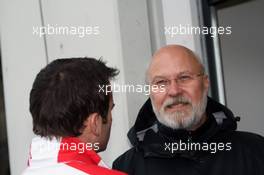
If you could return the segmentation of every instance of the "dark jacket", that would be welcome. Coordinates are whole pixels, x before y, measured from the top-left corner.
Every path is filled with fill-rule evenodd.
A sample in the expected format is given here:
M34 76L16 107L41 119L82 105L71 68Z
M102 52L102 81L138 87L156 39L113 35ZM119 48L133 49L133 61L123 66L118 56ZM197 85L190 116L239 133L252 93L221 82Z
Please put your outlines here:
M237 125L232 112L224 106L208 97L208 102L206 110L207 116L206 122L194 132L189 132L185 130L173 130L162 125L157 121L152 109L150 99L145 103L139 112L135 125L131 128L128 134L129 139L133 147L114 161L112 168L123 171L131 175L208 175L264 175L264 138L258 135L246 132L236 131ZM179 144L185 145L180 150ZM192 148L190 145L193 143Z

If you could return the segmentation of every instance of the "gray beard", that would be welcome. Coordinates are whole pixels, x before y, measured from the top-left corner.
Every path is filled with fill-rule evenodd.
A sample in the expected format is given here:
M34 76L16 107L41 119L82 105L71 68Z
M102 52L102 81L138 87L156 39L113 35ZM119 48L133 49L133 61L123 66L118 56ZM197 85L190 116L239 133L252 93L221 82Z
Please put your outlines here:
M162 106L159 112L154 105L152 97L151 99L152 107L154 112L156 116L158 121L162 124L170 128L175 129L187 129L187 130L196 126L200 123L204 115L206 109L207 103L207 94L208 93L204 92L201 100L198 104L194 106L192 103L192 109L191 111L187 113L182 111L178 111L171 113L167 113L164 111L165 107L166 106Z

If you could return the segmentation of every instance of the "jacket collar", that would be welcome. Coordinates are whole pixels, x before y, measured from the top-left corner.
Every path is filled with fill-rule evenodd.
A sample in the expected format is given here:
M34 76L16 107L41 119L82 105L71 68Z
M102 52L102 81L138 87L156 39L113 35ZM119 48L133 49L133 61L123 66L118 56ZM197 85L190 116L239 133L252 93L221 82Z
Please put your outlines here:
M200 138L199 139L199 140L203 140L207 139L214 134L219 130L236 130L237 127L236 120L233 114L228 108L208 97L208 100L206 110L206 114L208 118L204 125L203 125L199 128L193 133L191 134L198 134ZM155 134L159 130L158 127L158 123L155 115L153 111L150 99L148 99L142 107L139 112L134 126L130 129L128 133L128 137L132 145L138 145L142 140L143 142L146 132L150 130L154 132ZM176 134L184 135L188 133L187 131L181 130L177 130L173 133Z

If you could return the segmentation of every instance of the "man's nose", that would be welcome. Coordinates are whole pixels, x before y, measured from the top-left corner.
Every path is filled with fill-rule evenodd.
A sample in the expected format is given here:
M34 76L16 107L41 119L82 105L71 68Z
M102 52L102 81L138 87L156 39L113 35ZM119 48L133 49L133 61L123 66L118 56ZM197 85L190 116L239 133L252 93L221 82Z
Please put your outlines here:
M182 89L179 84L175 81L172 80L169 87L168 88L168 95L172 96L176 96L181 93L182 93Z

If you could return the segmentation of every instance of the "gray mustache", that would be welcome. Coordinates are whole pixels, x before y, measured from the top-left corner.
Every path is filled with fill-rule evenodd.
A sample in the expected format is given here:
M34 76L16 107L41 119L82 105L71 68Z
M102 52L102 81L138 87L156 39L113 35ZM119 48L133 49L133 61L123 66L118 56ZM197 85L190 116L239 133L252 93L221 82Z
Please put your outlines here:
M183 96L179 96L175 97L172 97L167 100L164 102L164 106L167 107L174 105L183 104L191 104L191 101L187 98Z

